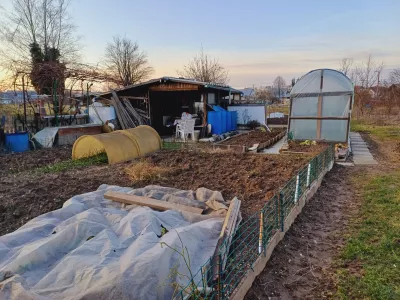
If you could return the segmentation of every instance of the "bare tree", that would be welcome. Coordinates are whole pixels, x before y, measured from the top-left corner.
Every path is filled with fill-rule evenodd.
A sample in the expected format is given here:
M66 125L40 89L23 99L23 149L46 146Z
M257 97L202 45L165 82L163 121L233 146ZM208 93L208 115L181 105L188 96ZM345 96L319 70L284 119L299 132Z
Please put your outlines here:
M391 71L389 77L390 75L390 83L393 84L399 85L400 83L400 68L396 69L394 69Z
M60 58L64 63L69 63L76 60L79 51L78 36L75 35L75 27L68 12L69 0L13 0L13 9L8 12L4 12L2 18L3 21L0 27L0 35L3 46L1 54L7 63L21 63L29 66L32 58L31 51L33 46L40 49L43 56L48 56L54 54L51 49L55 49L59 52Z
M75 34L75 27L68 12L69 0L12 0L12 10L3 12L1 17L0 32L1 45L0 50L0 64L11 73L13 82L20 82L22 78L29 79L37 92L48 94L63 94L66 77L66 65L75 63L79 57L79 51L78 38Z
M369 55L367 60L363 62L358 66L357 66L355 71L357 78L358 84L362 86L361 87L369 89L370 88L376 85L379 85L380 77L381 73L383 69L383 63L378 63L374 61L371 55Z
M213 58L207 54L201 49L200 53L191 60L188 64L184 66L183 70L178 71L178 75L187 78L194 79L199 81L212 83L217 84L228 84L228 71L219 63L217 59Z
M108 43L106 50L106 54L105 63L108 70L118 78L119 85L126 86L140 82L148 78L153 71L153 68L149 66L146 52L140 51L138 43L131 40L125 37L114 36L112 42Z
M268 101L272 99L273 97L271 90L264 87L265 88L259 87L261 88L255 88L254 92L254 96L255 100L259 100Z
M286 84L285 80L281 76L277 76L279 77L276 77L273 83L273 87L275 95L278 99L281 99L282 95L285 90Z
M375 106L374 99L379 100L380 96L380 79L381 73L383 69L383 63L379 63L375 62L370 54L367 59L359 64L354 71L354 82L356 86L355 93L355 107L360 113L362 117L365 111L369 112L369 115L371 115L373 111ZM372 88L376 86L376 91L372 91Z
M344 75L349 76L350 76L351 69L353 64L353 59L351 58L343 58L340 62L339 72L340 70Z

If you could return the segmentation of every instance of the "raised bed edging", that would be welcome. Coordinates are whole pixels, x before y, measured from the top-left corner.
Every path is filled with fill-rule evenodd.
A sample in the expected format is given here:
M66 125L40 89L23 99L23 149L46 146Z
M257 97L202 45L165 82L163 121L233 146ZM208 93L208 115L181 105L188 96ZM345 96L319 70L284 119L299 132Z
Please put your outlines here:
M244 145L237 145L231 144L233 145L220 144L225 141L220 141L220 142L213 144L213 149L216 149L233 150L236 152L242 153L247 152L249 148ZM259 144L257 151L263 149L272 145L282 138L286 135L286 130L285 130L281 132L281 133L265 142ZM244 134L249 134L247 133L243 133L232 137L237 137Z
M264 254L259 256L253 266L251 271L249 271L232 294L230 299L235 300L239 300L243 299L251 287L256 277L263 271L273 252L278 243L284 238L285 234L289 229L293 223L296 218L301 212L306 203L312 198L320 186L325 175L332 169L334 162L332 161L329 166L327 170L323 171L317 180L311 185L309 189L298 201L298 205L293 208L285 220L284 231L277 231L274 235L270 240L264 252Z

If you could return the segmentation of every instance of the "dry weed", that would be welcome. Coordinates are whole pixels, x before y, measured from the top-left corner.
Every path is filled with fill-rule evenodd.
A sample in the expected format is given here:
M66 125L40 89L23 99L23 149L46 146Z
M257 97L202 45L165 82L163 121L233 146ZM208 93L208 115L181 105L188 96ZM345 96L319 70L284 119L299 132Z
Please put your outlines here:
M124 169L129 178L134 181L149 180L160 178L169 171L168 170L167 168L160 167L145 160L141 160L141 161L136 162Z

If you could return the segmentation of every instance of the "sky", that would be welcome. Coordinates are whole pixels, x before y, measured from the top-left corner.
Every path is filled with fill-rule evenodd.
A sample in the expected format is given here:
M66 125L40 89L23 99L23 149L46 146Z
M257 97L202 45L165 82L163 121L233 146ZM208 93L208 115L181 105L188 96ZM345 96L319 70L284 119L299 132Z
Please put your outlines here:
M271 85L275 77L280 75L289 83L293 77L298 77L315 68L338 68L340 59L351 56L358 63L367 58L370 53L377 62L383 62L386 70L383 75L387 75L391 69L400 67L400 40L398 33L400 26L400 0L324 0L282 1L256 0L212 0L129 1L125 0L71 0L70 11L77 26L77 34L81 37L82 57L85 62L96 63L104 57L104 49L114 35L122 35L138 42L141 49L147 52L150 65L156 70L151 77L177 76L177 70L182 69L185 64L203 48L206 53L216 58L229 71L230 85L237 88L266 85ZM0 4L6 9L10 8L12 0L0 0Z

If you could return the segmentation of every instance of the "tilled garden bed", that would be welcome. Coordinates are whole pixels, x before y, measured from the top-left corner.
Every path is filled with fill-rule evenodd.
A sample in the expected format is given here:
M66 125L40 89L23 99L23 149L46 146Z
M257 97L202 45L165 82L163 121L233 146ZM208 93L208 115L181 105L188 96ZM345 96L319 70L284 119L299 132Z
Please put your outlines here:
M231 149L236 151L234 152L245 152L254 145L258 144L257 150L263 149L271 145L284 136L286 131L280 128L275 128L271 132L265 131L251 131L247 133L243 133L213 145L214 148L227 149Z
M124 186L142 187L150 184L154 184L182 189L193 190L202 187L220 191L225 199L230 200L236 196L242 200L242 212L245 216L260 210L266 202L283 185L296 174L299 169L307 164L312 156L306 155L275 155L243 154L228 152L202 152L182 150L174 151L160 151L132 162L112 165L103 164L78 167L45 173L39 172L34 166L42 167L44 162L39 164L33 163L38 152L28 152L20 157L14 165L8 161L7 169L0 178L0 235L13 231L38 215L60 208L65 201L75 195L96 190L102 184L110 184ZM133 178L127 174L126 168L139 163L143 164L144 176ZM56 148L49 152L41 152L57 161L56 157L61 158L65 150L61 148ZM147 171L155 168L156 172L146 176Z

